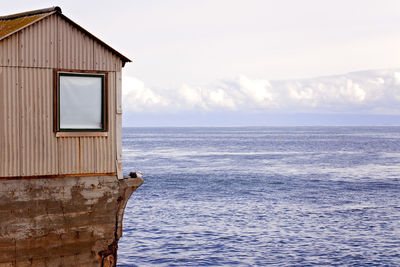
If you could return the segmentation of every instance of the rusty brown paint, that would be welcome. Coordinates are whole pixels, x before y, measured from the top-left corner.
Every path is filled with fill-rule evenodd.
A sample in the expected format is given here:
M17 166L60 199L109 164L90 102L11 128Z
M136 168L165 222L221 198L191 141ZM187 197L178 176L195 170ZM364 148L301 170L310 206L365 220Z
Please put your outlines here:
M108 256L103 259L103 263L102 267L111 267L115 266L115 260L113 255L110 255Z

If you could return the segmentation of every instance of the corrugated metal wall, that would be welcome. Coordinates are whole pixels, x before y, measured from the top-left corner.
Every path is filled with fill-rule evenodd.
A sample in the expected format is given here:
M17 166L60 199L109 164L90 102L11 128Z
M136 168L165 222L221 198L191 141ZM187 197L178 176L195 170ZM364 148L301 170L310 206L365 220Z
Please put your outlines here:
M0 42L0 66L18 66L18 34L14 34Z
M120 145L120 138L116 139L117 131L121 131L121 127L116 125L116 108L120 112L120 100L116 99L116 89L120 84L122 63L120 58L55 14L48 17L5 39L0 42L0 67L0 92L0 177L68 174L91 173L109 173L117 171L117 149ZM109 129L107 137L55 137L53 130L53 68L63 69L86 70L99 70L108 72L108 119ZM122 95L118 91L118 99Z
M122 67L122 63L120 59L116 56L108 51L105 47L96 42L94 42L94 66L95 70L119 71L120 71Z
M116 162L115 117L115 72L109 72L108 79L108 87L113 89L108 91L108 100L109 98L108 106L109 118L108 133L108 137L80 137L81 167L82 172L87 173L99 173L116 172ZM68 138L58 138L61 142Z
M20 104L18 91L18 68L12 67L0 67L0 176L20 176L20 163L19 158L20 142L19 138L20 134L20 120L19 116Z
M58 67L61 68L71 69L88 70L94 70L93 66L94 60L94 40L87 36L77 29L71 26L68 22L57 16L55 17L57 18L56 22L58 25L58 35L59 63Z
M46 18L22 30L19 34L19 66L24 67L49 68L57 68L57 17L53 15Z
M53 129L53 103L52 99L53 91L52 74L52 69L34 68L20 68L20 124L20 167L22 176L41 175L50 175L58 172L57 163L58 158L57 151L57 140L54 136Z

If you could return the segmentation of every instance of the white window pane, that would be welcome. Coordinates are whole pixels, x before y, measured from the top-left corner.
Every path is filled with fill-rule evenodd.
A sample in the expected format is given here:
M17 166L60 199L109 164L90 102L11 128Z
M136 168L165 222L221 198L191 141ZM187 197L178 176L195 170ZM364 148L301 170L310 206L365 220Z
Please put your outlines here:
M102 77L66 76L60 75L60 129L102 129Z

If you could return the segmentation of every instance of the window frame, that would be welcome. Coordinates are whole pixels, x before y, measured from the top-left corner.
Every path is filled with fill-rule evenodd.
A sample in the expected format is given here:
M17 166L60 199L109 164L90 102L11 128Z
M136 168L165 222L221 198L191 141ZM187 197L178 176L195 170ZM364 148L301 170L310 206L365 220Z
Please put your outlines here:
M108 72L101 71L87 70L54 69L54 76L53 80L54 84L53 97L53 129L55 133L67 133L66 136L73 136L73 133L79 134L102 133L108 133ZM95 128L81 128L77 129L73 128L61 128L60 125L61 120L60 119L60 76L85 77L102 77L102 90L101 94L102 98L101 105L102 110L101 113L101 118L102 128L97 129Z

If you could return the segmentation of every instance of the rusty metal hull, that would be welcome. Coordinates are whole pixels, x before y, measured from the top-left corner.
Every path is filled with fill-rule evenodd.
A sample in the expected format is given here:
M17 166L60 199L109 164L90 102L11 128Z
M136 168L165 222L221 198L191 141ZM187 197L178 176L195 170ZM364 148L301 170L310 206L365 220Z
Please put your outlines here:
M129 197L144 181L140 178L127 178L119 181L116 175L108 176L80 176L60 178L53 178L5 179L0 180L0 266L116 266L118 241L122 234L122 222L124 210Z

